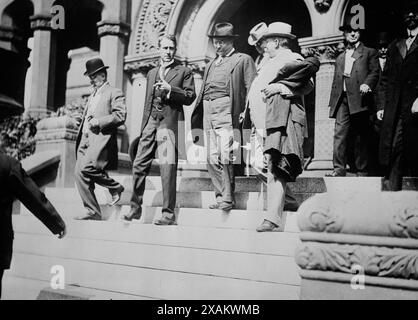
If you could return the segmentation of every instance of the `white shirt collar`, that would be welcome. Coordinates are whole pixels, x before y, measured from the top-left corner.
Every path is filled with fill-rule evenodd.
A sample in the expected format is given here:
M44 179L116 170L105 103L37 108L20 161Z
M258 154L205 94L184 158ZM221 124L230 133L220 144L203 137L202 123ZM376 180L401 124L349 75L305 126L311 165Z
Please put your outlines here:
M164 67L165 68L167 68L173 64L175 60L173 58L172 60L168 62L164 62L163 60L160 61L160 65Z
M229 57L235 52L235 48L232 48L230 52L229 53L225 55L225 57ZM218 55L218 58L223 57L220 55Z
M359 41L355 44L355 48L349 48L347 47L346 51L347 49L347 51L352 50L354 50L358 48L360 44L360 41Z
M107 81L105 82L99 87L98 88L94 88L94 91L93 95L96 96L102 88L106 86L107 85L109 85L109 82Z
M415 38L417 36L418 32L418 27L412 30L409 30L408 28L407 33L408 31L408 36L410 36L411 34L412 38Z

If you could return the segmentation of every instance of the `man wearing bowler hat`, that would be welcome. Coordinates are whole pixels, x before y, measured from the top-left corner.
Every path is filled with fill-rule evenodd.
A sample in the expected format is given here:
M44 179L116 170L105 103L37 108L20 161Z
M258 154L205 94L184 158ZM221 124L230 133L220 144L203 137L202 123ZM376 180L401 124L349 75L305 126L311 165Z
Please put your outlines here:
M124 190L123 186L109 176L106 171L108 169L117 169L118 158L117 135L117 128L125 123L126 117L125 98L121 90L113 87L107 82L107 67L100 58L97 58L86 61L86 71L84 75L89 77L94 90L88 100L80 125L76 142L76 155L75 178L77 187L85 208L86 212L82 215L75 218L77 220L102 220L101 211L94 192L95 188L95 183L108 189L111 195L110 205L116 204L120 199L121 194Z
M335 63L335 71L330 100L329 104L330 108L330 118L335 118L334 142L333 161L334 171L326 176L335 177L346 176L346 170L349 139L358 139L358 143L354 144L354 161L358 176L364 176L368 175L369 167L368 155L369 137L372 127L369 116L373 101L372 96L379 78L379 64L377 50L365 46L360 40L361 34L359 29L355 29L351 24L353 17L349 15L340 30L344 32L346 47L345 51L338 56Z
M217 56L206 65L202 86L191 120L194 142L201 145L204 139L202 132L207 137L206 144L208 151L207 168L213 184L216 198L216 203L210 206L211 209L220 209L224 211L229 211L234 208L235 202L234 195L235 181L233 164L234 160L233 143L241 145L240 120L240 115L244 111L247 94L251 84L256 74L256 69L253 59L248 55L236 51L234 47L234 40L239 36L235 34L233 25L226 22L215 24L215 31L209 35L212 40Z
M402 190L402 177L407 176L418 177L418 57L418 1L414 1L403 8L403 19L406 29L405 38L397 39L389 45L387 52L387 58L381 86L384 93L383 118L381 131L379 157L380 163L385 169L385 183L387 188L393 191Z

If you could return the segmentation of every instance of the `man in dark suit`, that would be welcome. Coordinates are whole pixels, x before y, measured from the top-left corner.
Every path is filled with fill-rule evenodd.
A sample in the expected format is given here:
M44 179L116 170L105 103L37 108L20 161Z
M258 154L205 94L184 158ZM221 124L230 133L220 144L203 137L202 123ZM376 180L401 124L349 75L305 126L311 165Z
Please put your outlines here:
M335 118L333 162L334 171L326 176L346 176L348 140L350 136L354 139L359 139L355 149L355 163L357 171L357 175L364 176L368 174L368 153L369 135L371 128L371 124L369 118L369 111L372 103L371 94L375 89L379 76L379 64L376 50L365 46L360 41L360 30L354 30L349 22L343 25L340 30L344 32L345 41L347 46L345 51L337 57L335 65L335 71L330 100L330 118Z
M147 86L145 106L140 136L133 141L130 148L130 153L133 164L133 193L131 199L131 212L123 218L126 220L139 219L142 212L143 195L145 188L145 181L156 153L159 159L163 193L163 202L162 217L153 221L157 225L170 225L175 224L176 184L178 157L178 123L179 117L183 112L183 105L191 105L195 99L195 88L193 75L191 70L174 60L177 44L175 36L169 35L160 38L159 45L161 60L159 66L151 70L147 76Z
M217 56L206 65L202 86L191 120L193 139L196 144L203 144L205 134L207 138L206 144L208 152L207 161L207 168L213 184L217 203L210 206L211 209L220 209L224 211L229 211L235 207L234 191L235 187L234 164L234 145L241 145L241 131L240 115L244 111L247 95L252 82L256 75L256 68L253 60L249 55L235 51L234 40L239 36L234 33L234 28L232 24L224 22L216 24L214 33L209 35L213 42Z
M407 37L393 41L388 48L386 64L382 79L382 88L385 97L384 104L383 124L382 124L379 156L381 165L385 167L386 185L389 190L397 191L402 189L402 176L418 176L418 36L418 2L416 1L404 8L404 21L407 31Z
M63 238L66 233L66 227L64 222L53 206L47 199L30 177L29 177L21 166L20 162L6 155L0 148L0 299L1 297L1 283L4 270L9 269L11 264L13 243L14 234L12 224L12 213L13 201L17 198L53 233L59 235L59 238Z
M76 142L76 154L75 179L77 187L87 212L83 215L76 217L77 220L101 220L101 210L94 193L95 183L108 189L112 197L112 199L109 205L114 205L119 201L121 194L124 190L123 186L110 177L105 170L117 169L118 159L117 134L117 128L125 122L126 118L125 98L121 90L113 87L107 82L107 68L101 59L95 58L86 62L86 70L85 75L89 77L94 88L94 92L89 98L88 102L83 115Z

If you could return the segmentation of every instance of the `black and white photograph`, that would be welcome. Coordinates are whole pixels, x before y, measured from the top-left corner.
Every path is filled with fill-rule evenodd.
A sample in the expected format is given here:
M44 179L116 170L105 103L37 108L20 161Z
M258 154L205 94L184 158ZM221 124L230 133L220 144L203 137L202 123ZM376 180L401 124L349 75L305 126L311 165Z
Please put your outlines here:
M23 300L140 300L152 319L165 316L175 319L211 316L219 319L246 316L265 318L263 302L274 300L418 300L418 0L381 1L375 0L0 0L0 302Z

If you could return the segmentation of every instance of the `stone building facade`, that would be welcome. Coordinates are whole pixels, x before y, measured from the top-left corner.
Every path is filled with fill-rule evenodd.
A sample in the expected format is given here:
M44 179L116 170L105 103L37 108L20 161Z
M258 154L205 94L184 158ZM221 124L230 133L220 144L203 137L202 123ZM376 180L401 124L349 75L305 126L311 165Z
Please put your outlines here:
M304 55L318 55L322 64L316 79L316 93L310 97L313 106L308 114L311 132L311 142L314 152L310 169L331 169L333 123L328 117L328 102L336 57L342 48L342 36L338 29L352 5L363 2L366 10L366 26L370 32L365 37L372 40L386 19L390 19L395 14L382 4L373 8L373 1L328 0L282 0L278 1L266 0L87 0L80 1L60 0L0 0L0 40L1 68L10 71L10 78L2 76L1 92L21 103L28 113L42 115L72 100L89 94L89 81L83 74L85 61L92 56L100 56L109 67L109 81L126 92L128 115L121 151L126 152L127 146L139 132L144 104L147 72L158 63L157 38L164 33L174 33L178 38L177 58L193 69L197 90L199 90L205 63L215 54L207 36L217 21L231 21L242 36L236 45L239 49L254 55L254 51L245 43L250 28L261 20L269 23L279 20L291 23L298 38L298 45ZM51 25L51 8L58 5L65 9L65 28L56 30ZM192 106L185 109L185 132L188 132ZM190 136L186 135L187 145L191 146ZM199 153L192 149L188 157Z

